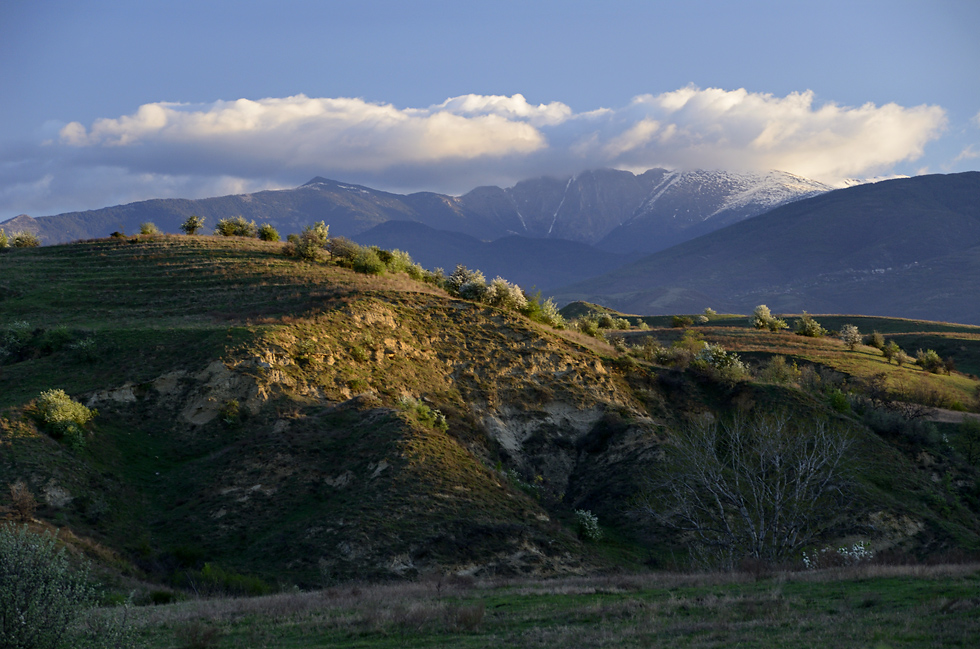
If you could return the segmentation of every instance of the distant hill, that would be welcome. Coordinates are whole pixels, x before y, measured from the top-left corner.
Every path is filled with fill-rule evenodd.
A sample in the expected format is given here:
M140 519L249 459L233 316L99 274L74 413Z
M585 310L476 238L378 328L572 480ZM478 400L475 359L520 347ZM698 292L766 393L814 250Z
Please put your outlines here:
M764 302L774 311L852 313L980 323L980 207L980 172L958 174L923 176L856 186L796 202L649 256L604 275L558 290L561 301L587 300L632 313L656 314L699 311L705 307L743 313Z
M509 188L479 187L459 197L426 192L400 195L318 177L297 188L202 199L157 199L87 211L34 218L22 214L15 229L35 230L45 244L107 236L114 231L136 232L142 222L151 221L164 232L178 233L180 224L192 214L204 217L209 231L219 219L237 216L274 225L281 233L299 232L309 223L324 220L334 235L353 237L390 220L414 221L439 230L458 232L486 241L514 235L535 238L567 240L596 245L611 253L651 252L757 214L780 204L830 190L827 186L784 173L752 174L701 171L681 172L653 169L639 175L626 171L600 169L565 178L544 177L522 181Z
M560 286L608 272L638 258L639 254L627 255L605 252L582 243L558 239L540 239L511 235L487 243L465 234L434 229L420 223L404 221L388 221L354 237L355 241L364 245L375 245L387 249L395 248L410 251L414 260L429 269L442 268L448 273L458 264L481 270L488 279L501 276L527 289L536 288L547 292Z

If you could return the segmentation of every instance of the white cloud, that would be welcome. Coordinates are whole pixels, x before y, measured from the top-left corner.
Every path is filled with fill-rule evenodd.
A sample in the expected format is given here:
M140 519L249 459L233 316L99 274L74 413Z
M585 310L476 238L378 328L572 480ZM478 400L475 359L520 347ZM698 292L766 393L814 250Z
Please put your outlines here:
M201 105L158 102L141 106L132 114L95 120L89 127L74 121L60 129L58 140L37 146L25 158L0 163L0 186L17 187L14 192L0 193L0 214L19 209L37 214L41 205L53 205L59 193L102 178L105 189L100 204L108 205L122 194L131 200L156 196L200 196L230 185L248 187L295 186L316 174L398 191L421 190L464 192L478 184L509 184L532 175L567 175L600 166L639 170L657 166L676 168L779 169L832 183L842 178L891 173L895 165L922 157L924 146L939 136L946 126L946 111L937 106L818 104L812 92L791 93L786 96L691 86L657 95L640 95L623 107L579 112L562 103L531 104L519 93L512 96L462 95L432 106L402 108L355 98L311 98L302 94L286 98L242 99ZM47 176L55 179L39 186L33 207L28 196L32 184ZM85 190L86 201L97 200L98 186ZM60 194L62 203L71 203L71 194Z
M973 121L978 125L976 126L980 126L980 112L979 112L973 117Z
M545 146L544 138L533 126L523 120L507 118L524 100L503 104L495 111L493 104L475 114L457 114L445 105L426 110L400 110L388 104L372 104L359 99L310 98L300 94L294 97L220 102L204 107L165 103L142 105L134 115L96 121L89 130L75 121L61 130L61 142L70 146L109 147L166 145L192 149L224 150L230 155L252 157L297 167L320 163L349 170L373 170L395 164L425 164L451 159L468 159L530 153ZM526 117L534 110L528 106Z
M966 147L953 159L952 164L958 163L962 161L980 158L980 148L974 145L970 145Z

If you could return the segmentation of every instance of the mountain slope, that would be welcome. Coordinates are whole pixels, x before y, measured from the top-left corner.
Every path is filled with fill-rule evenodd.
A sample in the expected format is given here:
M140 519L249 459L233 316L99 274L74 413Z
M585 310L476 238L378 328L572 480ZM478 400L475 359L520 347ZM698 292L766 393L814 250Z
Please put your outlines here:
M513 235L486 242L460 233L433 229L420 223L401 221L388 221L354 237L355 241L364 245L376 245L385 249L399 249L410 251L413 258L425 268L443 268L448 274L459 264L483 271L489 280L497 275L528 289L533 287L545 291L608 272L638 257L604 252L582 243L557 239L535 239Z
M562 300L583 300L602 303L628 312L659 313L700 310L705 307L745 312L761 302L778 311L842 312L942 319L980 324L980 308L972 297L980 285L977 254L980 238L980 172L892 180L840 190L785 206L653 255L608 274L559 291Z

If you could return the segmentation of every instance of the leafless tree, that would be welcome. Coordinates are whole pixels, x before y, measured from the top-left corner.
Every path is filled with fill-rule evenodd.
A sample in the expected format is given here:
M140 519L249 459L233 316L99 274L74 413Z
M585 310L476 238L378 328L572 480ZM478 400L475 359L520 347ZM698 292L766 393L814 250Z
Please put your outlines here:
M792 421L786 414L731 419L720 424L706 417L671 435L667 443L663 469L639 500L638 509L660 523L686 534L696 558L705 563L731 568L747 557L776 563L788 559L835 522L848 487L847 453L853 442L843 429L818 420Z

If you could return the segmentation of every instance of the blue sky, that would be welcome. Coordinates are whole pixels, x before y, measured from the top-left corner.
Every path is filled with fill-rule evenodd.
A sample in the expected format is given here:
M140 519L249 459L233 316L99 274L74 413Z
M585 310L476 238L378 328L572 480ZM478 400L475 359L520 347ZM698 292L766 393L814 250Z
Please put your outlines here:
M655 166L759 170L775 168L834 183L843 178L966 171L980 168L980 3L973 0L643 2L615 1L436 2L184 1L4 1L0 9L0 222L21 213L38 216L158 197L198 197L299 185L315 175L397 191L429 190L460 194L481 183L506 185L533 175L566 175L601 166L638 170Z

